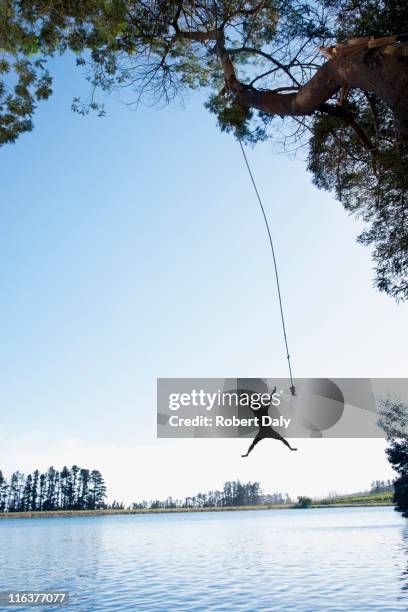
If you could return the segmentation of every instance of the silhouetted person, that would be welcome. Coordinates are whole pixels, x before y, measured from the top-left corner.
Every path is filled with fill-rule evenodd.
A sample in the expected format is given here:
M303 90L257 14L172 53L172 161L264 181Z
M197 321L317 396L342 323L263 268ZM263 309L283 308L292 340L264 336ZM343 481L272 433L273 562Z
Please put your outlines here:
M296 451L297 448L292 447L287 440L276 431L269 425L262 425L263 421L262 417L268 416L269 409L271 401L268 406L263 406L257 410L251 409L253 413L257 419L257 424L259 428L257 433L252 443L248 449L247 453L241 456L246 458L256 445L263 439L268 438L279 440L292 451ZM271 394L271 396L276 392L276 386Z

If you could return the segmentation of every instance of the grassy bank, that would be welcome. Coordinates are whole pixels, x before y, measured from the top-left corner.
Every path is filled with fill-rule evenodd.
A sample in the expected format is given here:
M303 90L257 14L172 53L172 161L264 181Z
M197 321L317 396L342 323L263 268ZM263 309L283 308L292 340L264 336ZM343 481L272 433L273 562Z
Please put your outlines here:
M276 504L272 505L241 506L223 507L180 508L164 509L166 508L153 509L137 509L131 510L127 509L85 510L70 510L27 512L5 513L0 513L0 519L13 518L33 518L91 516L125 515L148 514L188 513L207 512L241 511L256 510L270 510L294 508L294 504ZM379 494L351 495L314 501L310 507L311 508L361 507L384 506L393 506L392 493L380 493Z
M64 516L70 517L81 516L98 516L121 515L152 514L188 513L209 512L238 511L259 510L286 509L294 506L290 504L275 505L238 506L224 507L211 507L189 508L183 508L133 509L79 510L38 511L32 512L0 513L0 519L11 518L59 517Z
M313 506L324 507L354 506L373 506L371 505L380 506L393 505L393 492L386 492L384 493L379 493L361 494L342 496L320 500L320 501L312 504Z

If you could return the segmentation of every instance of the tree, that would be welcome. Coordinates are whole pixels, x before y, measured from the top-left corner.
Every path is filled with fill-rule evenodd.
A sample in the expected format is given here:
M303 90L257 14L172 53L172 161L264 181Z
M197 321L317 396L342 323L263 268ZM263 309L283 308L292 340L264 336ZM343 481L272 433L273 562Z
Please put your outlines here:
M44 494L45 496L42 505L42 510L53 510L58 509L58 488L59 474L57 470L52 466L50 466L45 476L46 488Z
M27 511L31 510L32 490L32 477L30 473L25 479L25 483L23 488L21 502L19 509L21 511Z
M69 490L69 509L79 509L78 500L79 496L78 487L78 475L81 469L77 465L73 465L71 469L71 484Z
M5 512L7 508L8 488L8 483L1 470L0 471L0 512Z
M72 495L72 484L70 476L71 476L70 472L65 465L62 470L60 475L61 497L60 505L61 509L68 509L70 506L70 499Z
M79 470L78 491L77 509L86 509L89 499L89 494L90 472L88 469L82 468Z
M101 473L97 470L92 470L90 473L90 480L88 496L88 509L101 509L105 507L106 490L106 486L103 478Z
M360 242L373 247L377 287L399 300L408 299L408 233L406 207L408 172L408 64L403 43L407 38L399 35L408 31L408 10L405 0L200 0L161 0L38 0L34 3L23 0L4 1L0 26L0 46L3 50L0 71L4 76L0 92L0 144L14 141L24 132L32 129L32 117L37 103L49 97L52 91L52 79L45 66L48 56L70 50L76 54L78 64L86 68L91 87L90 100L74 99L73 108L84 115L92 109L103 115L104 111L96 92L131 89L135 105L141 100L154 103L168 102L188 88L205 88L209 93L207 108L217 116L221 129L233 132L243 140L254 143L270 136L283 140L284 149L309 145L308 166L318 187L334 190L348 211L366 220L367 228L359 237ZM367 37L384 37L395 35L392 39L370 41Z
M379 412L379 418L378 425L384 429L389 446L386 451L388 459L392 466L398 475L394 482L394 501L396 505L396 510L402 512L403 516L408 517L408 405L397 398L389 398L380 401Z
M18 471L12 474L9 484L0 469L0 512L10 512L79 509L89 510L105 508L106 486L101 471L84 469L75 465L69 470L65 465L61 472L51 467L44 473L39 473L38 469L26 476Z
M20 511L21 505L21 500L23 485L23 476L18 470L12 474L8 490L8 502L7 504L9 512L16 512Z
M46 475L42 473L40 476L39 481L39 489L38 506L38 510L42 511L43 509L44 511L44 506L46 490Z
M308 508L310 507L312 503L312 499L310 497L304 496L299 496L298 499L297 504L293 507L298 508Z
M33 473L32 479L31 496L31 510L36 511L38 508L38 496L39 476L39 472L40 471L36 470Z

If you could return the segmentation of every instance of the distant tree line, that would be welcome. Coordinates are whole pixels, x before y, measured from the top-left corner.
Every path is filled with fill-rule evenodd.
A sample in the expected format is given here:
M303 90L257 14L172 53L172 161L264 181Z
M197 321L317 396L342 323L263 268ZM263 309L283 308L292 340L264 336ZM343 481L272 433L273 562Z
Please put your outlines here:
M372 481L371 486L370 492L373 493L382 493L391 492L395 489L394 488L392 481L389 479L385 481L384 480L380 480Z
M269 494L265 494L263 497L263 502L261 502L268 505L270 504L274 505L275 504L289 504L293 501L287 492L286 493L274 492L276 493Z
M136 502L130 505L130 509L147 509L145 508L157 509L215 507L225 507L250 506L264 504L292 503L288 494L276 493L265 495L262 492L260 482L254 482L242 483L238 480L226 482L221 490L214 490L204 493L197 493L196 495L187 497L181 500L170 497L164 500L159 500ZM115 502L117 509L122 505Z
M101 473L97 470L90 470L73 465L70 469L64 466L60 472L51 466L44 474L36 470L32 474L25 475L18 471L14 472L8 481L0 469L0 512L15 512L65 510L89 510L105 508L106 486Z

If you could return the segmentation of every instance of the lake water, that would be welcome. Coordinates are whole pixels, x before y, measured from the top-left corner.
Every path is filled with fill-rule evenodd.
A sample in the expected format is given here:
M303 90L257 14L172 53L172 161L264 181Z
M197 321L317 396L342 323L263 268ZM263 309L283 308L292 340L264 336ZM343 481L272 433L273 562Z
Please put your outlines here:
M168 611L187 610L276 611L388 611L408 609L408 529L405 520L390 508L355 508L350 509L281 510L165 515L140 515L101 517L17 519L0 520L0 590L36 590L53 589L70 591L70 605L53 609L92 612L125 610Z

